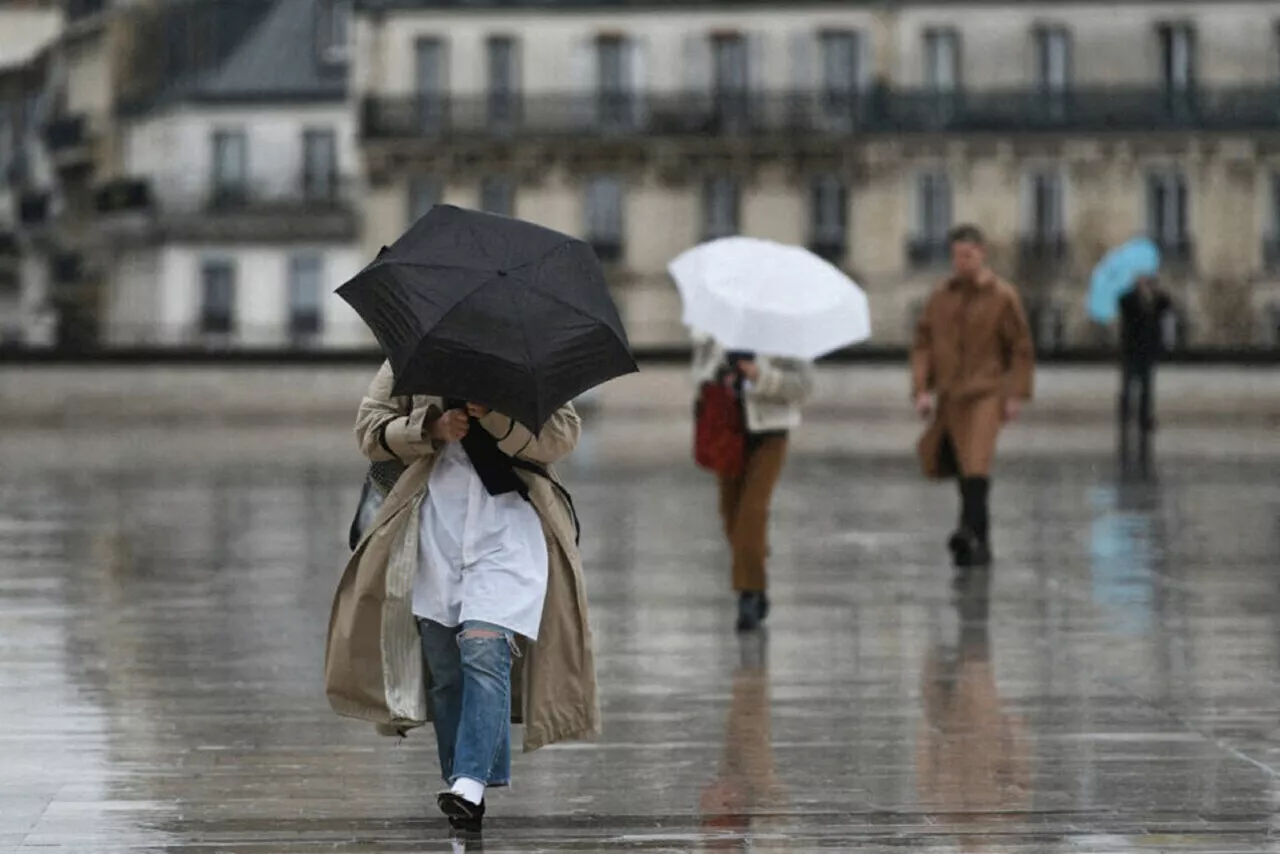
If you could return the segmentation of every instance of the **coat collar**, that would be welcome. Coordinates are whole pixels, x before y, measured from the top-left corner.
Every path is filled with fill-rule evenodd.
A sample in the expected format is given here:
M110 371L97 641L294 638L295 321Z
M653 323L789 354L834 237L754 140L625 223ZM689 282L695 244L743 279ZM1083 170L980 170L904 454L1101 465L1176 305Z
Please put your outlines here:
M987 289L993 287L997 280L995 273L989 269L985 269L975 280L970 281L954 276L948 277L947 284L948 289L955 290L966 289L971 288L977 290Z

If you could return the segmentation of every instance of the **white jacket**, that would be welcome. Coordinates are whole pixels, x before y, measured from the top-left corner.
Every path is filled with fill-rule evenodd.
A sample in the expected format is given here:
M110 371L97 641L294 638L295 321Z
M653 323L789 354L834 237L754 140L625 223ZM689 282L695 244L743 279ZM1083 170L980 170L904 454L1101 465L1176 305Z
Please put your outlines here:
M803 360L762 355L755 359L760 371L759 378L746 390L744 403L747 430L752 433L788 431L799 427L801 422L801 407L812 392L813 378L812 364ZM714 381L725 360L726 350L711 338L699 338L694 341L693 371L694 381L699 385Z

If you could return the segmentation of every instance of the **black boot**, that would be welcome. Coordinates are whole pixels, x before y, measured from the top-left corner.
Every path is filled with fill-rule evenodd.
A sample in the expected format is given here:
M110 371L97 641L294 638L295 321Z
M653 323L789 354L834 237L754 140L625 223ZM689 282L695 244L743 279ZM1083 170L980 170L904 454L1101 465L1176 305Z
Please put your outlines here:
M739 600L738 618L736 628L738 632L748 632L758 629L768 609L767 600L763 592L745 591L740 593Z
M986 477L968 477L961 480L963 530L968 532L965 553L966 560L962 563L957 561L958 566L985 566L991 562L991 553L989 545L989 522L988 505L990 482Z

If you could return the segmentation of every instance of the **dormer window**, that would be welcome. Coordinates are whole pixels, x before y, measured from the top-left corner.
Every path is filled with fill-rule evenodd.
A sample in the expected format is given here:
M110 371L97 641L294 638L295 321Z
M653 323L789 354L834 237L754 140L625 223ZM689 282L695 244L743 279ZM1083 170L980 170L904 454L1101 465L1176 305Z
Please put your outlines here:
M321 0L317 31L317 46L319 58L323 62L337 64L347 63L349 56L353 0Z

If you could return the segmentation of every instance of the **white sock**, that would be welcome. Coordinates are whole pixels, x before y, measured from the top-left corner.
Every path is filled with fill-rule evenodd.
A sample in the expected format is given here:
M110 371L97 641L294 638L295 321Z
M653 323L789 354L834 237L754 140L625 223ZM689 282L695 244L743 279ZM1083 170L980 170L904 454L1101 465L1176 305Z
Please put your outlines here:
M451 791L472 803L478 805L482 803L486 787L484 783L474 779L465 777L458 777L451 787Z

